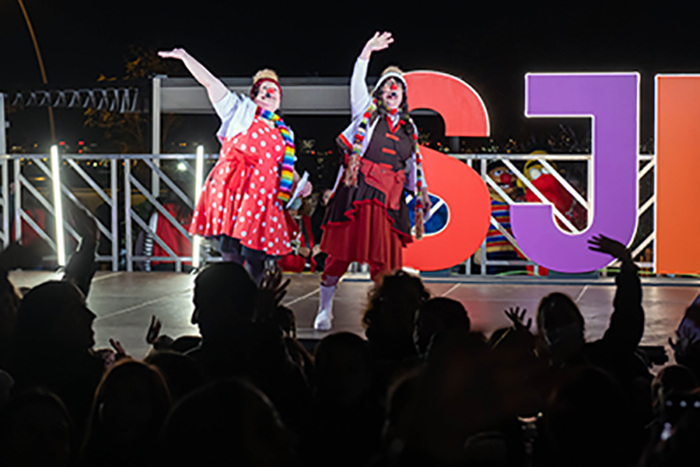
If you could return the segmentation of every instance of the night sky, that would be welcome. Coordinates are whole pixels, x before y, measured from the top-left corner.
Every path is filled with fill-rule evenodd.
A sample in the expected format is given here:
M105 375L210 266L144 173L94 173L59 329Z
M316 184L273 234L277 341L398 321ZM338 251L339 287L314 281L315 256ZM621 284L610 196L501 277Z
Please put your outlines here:
M369 75L377 75L386 65L397 64L405 70L432 69L455 74L471 84L481 94L489 110L494 138L521 137L537 125L523 117L524 73L542 71L638 71L642 73L642 140L652 135L653 79L654 73L700 72L700 30L697 26L700 4L675 2L625 2L537 2L445 2L440 1L380 3L336 2L300 3L197 1L184 8L179 2L121 0L117 2L78 0L24 0L38 38L51 88L91 87L99 75L122 76L129 45L158 49L183 46L218 76L250 76L261 67L274 67L281 76L349 76L354 61L366 40L377 30L391 30L396 40L389 50L374 54ZM0 91L41 88L41 77L27 27L16 0L0 0ZM10 141L47 139L48 125L44 109L18 111L8 116L11 121ZM78 110L58 112L58 137L75 138L83 118ZM187 74L183 66L179 75Z

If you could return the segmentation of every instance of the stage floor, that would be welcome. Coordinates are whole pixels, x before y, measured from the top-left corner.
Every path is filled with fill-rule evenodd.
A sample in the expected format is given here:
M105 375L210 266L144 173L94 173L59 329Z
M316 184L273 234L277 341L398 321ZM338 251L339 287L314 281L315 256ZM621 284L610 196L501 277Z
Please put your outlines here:
M173 337L197 333L197 328L190 323L194 275L157 272L97 272L87 303L97 316L94 325L97 347L107 347L110 337L120 341L129 354L137 358L143 357L149 348L144 338L153 314L163 322L162 332ZM563 280L509 277L485 279L468 277L425 278L426 285L433 296L445 296L462 302L468 311L473 328L489 334L498 328L509 324L502 311L515 305L528 310L528 316L533 316L540 298L554 291L564 292L573 298L579 306L586 319L586 337L590 340L601 337L608 325L615 288L612 279L588 280ZM646 326L642 345L667 345L667 339L672 336L685 310L700 292L700 281L684 279L644 280L643 306L646 312ZM313 321L318 305L320 276L316 274L291 274L291 283L283 303L294 311L297 320L298 336L302 338L321 338L328 333L313 331ZM332 332L347 331L363 335L361 320L371 282L363 275L348 275L339 286L334 305L335 320ZM46 280L57 279L57 274L41 271L13 271L9 277L17 287L31 287Z

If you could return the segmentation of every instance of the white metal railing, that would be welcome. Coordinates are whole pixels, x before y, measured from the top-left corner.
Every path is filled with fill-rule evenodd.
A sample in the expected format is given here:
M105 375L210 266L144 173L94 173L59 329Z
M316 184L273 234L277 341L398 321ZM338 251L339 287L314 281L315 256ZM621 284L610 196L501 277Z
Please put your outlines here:
M151 260L173 263L175 271L182 271L184 264L191 262L196 266L202 261L215 261L204 248L197 257L178 255L154 230L137 205L146 202L189 241L193 240L185 228L165 208L158 198L160 193L169 192L184 204L193 208L204 175L218 158L218 154L206 154L200 149L197 154L64 154L60 156L60 189L66 202L65 209L84 208L96 222L103 242L97 260L116 270L134 271L135 265ZM2 212L0 239L6 247L13 238L22 238L28 229L45 242L53 253L44 258L49 261L57 260L56 228L50 218L56 215L56 201L51 191L55 172L48 163L51 155L41 154L0 155L0 208ZM576 162L584 164L588 190L592 188L590 167L592 155L449 154L464 161L479 172L487 185L509 203L515 202L486 175L488 161L499 159L541 200L547 200L526 178L515 163L537 159L588 212L589 193L581 194L551 166L551 162ZM152 257L135 251L135 240L141 230L165 251L165 256ZM490 260L486 257L485 240L480 251L480 275L486 275L487 266L538 266L526 260ZM654 155L639 155L639 182L656 168ZM635 240L633 254L635 258L648 248L654 240L653 224L647 236ZM639 219L651 209L655 200L652 183L650 196L640 202L638 213ZM79 240L79 235L67 219L63 226L68 235L67 241L72 245ZM492 217L491 224L501 232L516 249L517 244L511 234ZM579 231L554 207L554 216L573 233ZM44 210L44 223L34 215L36 210ZM466 274L471 274L471 257L465 264ZM654 261L641 261L641 267L652 267ZM199 171L192 167L199 156Z
M451 156L464 161L479 172L486 184L510 204L516 203L487 176L487 162L501 159L514 175L537 196L540 201L548 201L513 163L513 161L521 161L538 160L547 170L586 211L588 216L587 226L592 219L592 212L587 201L592 198L590 191L593 187L591 164L593 155L571 154L564 155L544 154L449 154ZM557 170L553 168L550 162L580 162L586 164L587 192L585 196L573 187ZM487 266L533 266L536 275L539 266L534 263L524 260L487 260L486 255L486 239L478 253L480 257L480 274L485 275ZM641 154L638 157L638 185L655 167L655 155ZM633 257L637 257L649 247L655 236L652 220L651 231L643 238L636 238L633 243ZM638 221L646 214L656 201L654 192L644 200L638 199ZM570 232L575 233L579 232L556 207L552 206L554 215ZM518 249L517 243L510 233L491 216L491 225L498 229L514 247ZM637 261L638 265L643 268L653 268L653 257L651 261ZM471 271L471 257L466 263L467 275ZM640 199L643 195L642 190L638 190ZM650 183L652 190L654 184Z
M66 210L83 209L95 220L101 236L101 245L97 260L108 264L114 272L120 269L131 271L136 261L159 260L174 263L179 272L184 261L191 261L192 257L179 257L149 226L133 207L135 200L145 199L169 222L189 239L189 234L163 207L156 195L148 188L150 177L137 177L131 167L138 164L143 166L163 183L164 187L176 194L188 206L192 206L194 197L190 195L159 167L161 163L171 162L184 168L183 174L194 173L188 161L196 158L196 154L156 155L85 154L63 154L60 158L60 187ZM50 156L45 154L17 154L0 156L0 208L2 212L2 226L0 239L5 247L14 239L26 238L27 234L40 238L52 253L43 257L47 261L58 261L55 227L56 197L52 192L55 171L49 166ZM168 256L148 257L134 255L134 223L156 242ZM79 235L68 219L62 225L69 235L68 242L73 245L79 240ZM208 155L201 153L202 159L216 159L219 155Z

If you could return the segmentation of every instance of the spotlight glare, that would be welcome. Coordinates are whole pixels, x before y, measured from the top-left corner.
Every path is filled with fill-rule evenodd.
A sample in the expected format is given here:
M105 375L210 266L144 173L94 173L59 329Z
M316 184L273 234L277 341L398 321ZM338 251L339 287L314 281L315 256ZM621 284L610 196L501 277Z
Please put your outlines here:
M59 266L66 266L66 261L65 244L63 222L63 213L61 193L60 164L60 158L57 145L52 145L50 154L52 178L53 180L53 196L55 217L56 241L57 262Z
M196 150L195 173L195 205L198 203L201 192L201 188L203 181L203 167L204 147L200 144ZM192 266L197 269L200 265L200 246L201 238L198 236L194 236L193 240L192 261Z

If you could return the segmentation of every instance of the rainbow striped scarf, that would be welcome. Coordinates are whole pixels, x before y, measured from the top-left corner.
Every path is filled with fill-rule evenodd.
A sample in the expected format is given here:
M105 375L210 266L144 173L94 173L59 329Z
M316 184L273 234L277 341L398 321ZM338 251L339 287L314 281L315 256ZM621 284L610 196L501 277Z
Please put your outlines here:
M344 181L345 185L349 187L357 185L357 177L363 144L369 124L377 110L377 99L373 98L364 113L353 142L352 150L347 162L347 169L345 173ZM415 205L415 235L417 239L421 239L424 233L423 218L423 193L425 189L425 184L422 166L422 158L419 145L417 131L413 131L412 135L414 146L414 152L416 159L416 182ZM407 115L401 115L400 117L407 124L414 125L412 119Z
M257 115L273 122L281 134L285 144L285 151L282 163L280 178L280 183L277 197L281 201L286 203L291 197L292 191L294 168L294 164L296 160L294 142L289 129L279 115L273 112L258 107Z

